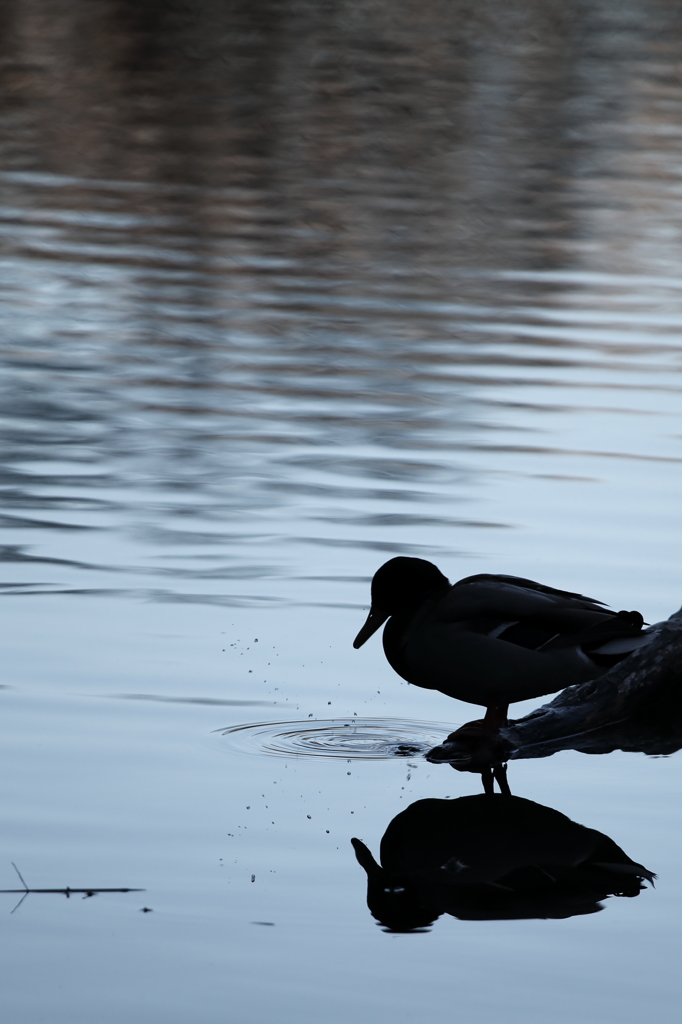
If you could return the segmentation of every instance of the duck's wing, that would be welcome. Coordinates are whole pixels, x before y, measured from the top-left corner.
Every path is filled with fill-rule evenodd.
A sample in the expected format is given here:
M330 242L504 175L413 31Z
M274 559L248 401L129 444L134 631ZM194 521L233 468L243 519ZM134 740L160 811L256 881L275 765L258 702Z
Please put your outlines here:
M564 606L568 604L598 611L604 610L606 606L604 602L576 593L553 588L525 578L501 574L480 574L464 578L454 584L452 589L474 586L481 592L495 593L499 597L502 593L507 593L510 600L517 600L520 592L530 597L533 593L539 595L545 595Z
M503 621L517 621L525 619L546 619L554 621L564 617L567 627L573 620L587 622L591 615L594 621L613 614L600 602L585 596L544 586L533 581L511 576L482 574L464 579L453 585L438 601L437 614L440 619L453 621L480 618L494 618Z
M581 595L548 587L517 577L481 574L461 581L441 596L431 614L434 620L455 630L483 634L491 639L502 640L530 649L547 651L564 647L579 648L586 652L597 651L604 645L622 638L641 637L643 619L639 612L613 612L598 601ZM632 649L630 645L622 650L604 650L604 654L617 661Z

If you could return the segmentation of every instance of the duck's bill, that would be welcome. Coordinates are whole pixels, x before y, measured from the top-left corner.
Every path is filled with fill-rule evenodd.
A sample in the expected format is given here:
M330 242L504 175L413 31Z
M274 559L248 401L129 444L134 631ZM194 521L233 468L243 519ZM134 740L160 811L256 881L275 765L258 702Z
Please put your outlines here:
M356 637L353 643L353 647L357 649L361 647L383 624L389 617L390 613L380 609L372 607L365 623Z
M365 870L369 876L376 877L382 875L382 870L379 864L375 860L369 849L363 842L356 838L352 838L351 843L354 849L356 857L359 863Z

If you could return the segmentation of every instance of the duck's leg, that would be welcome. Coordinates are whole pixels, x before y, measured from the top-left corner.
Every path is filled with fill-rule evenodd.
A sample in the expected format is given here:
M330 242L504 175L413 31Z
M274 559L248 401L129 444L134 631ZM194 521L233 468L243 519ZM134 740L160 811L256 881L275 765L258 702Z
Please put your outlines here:
M498 764L492 767L492 776L497 781L501 794L505 796L512 796L507 777L507 768L506 764Z
M490 765L486 765L481 771L481 777L485 793L488 796L494 796L494 776L492 767Z
M486 713L483 720L483 730L487 733L494 733L507 724L507 717L509 704L494 703L496 704L491 704L486 707Z

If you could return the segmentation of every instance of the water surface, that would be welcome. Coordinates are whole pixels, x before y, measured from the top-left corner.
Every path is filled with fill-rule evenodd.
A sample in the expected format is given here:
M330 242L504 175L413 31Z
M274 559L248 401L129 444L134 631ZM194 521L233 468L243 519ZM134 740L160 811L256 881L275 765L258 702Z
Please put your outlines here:
M561 755L511 765L512 791L605 834L660 877L636 899L607 899L602 912L559 920L459 921L445 915L426 934L386 935L370 916L350 838L360 837L375 854L389 821L412 801L476 793L478 780L422 761L421 745L472 716L471 707L403 684L385 663L377 640L353 652L375 568L396 553L431 558L452 580L477 572L511 572L641 611L653 623L680 606L682 223L680 209L681 17L670 4L649 4L287 3L45 3L7 3L1 28L0 173L1 542L4 642L0 888L17 888L11 860L34 887L142 887L145 893L76 898L32 894L15 914L6 895L4 1003L13 1022L225 1021L402 1021L452 1011L485 1022L635 1022L675 1013L680 910L679 757ZM365 738L349 751L343 723Z

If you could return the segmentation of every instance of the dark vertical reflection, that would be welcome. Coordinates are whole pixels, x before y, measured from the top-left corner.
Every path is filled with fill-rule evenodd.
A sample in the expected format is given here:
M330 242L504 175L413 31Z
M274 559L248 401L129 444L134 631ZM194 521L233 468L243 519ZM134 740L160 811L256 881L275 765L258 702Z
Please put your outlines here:
M211 186L245 186L267 196L296 235L286 241L301 256L335 255L352 260L385 258L388 252L412 266L438 247L457 261L516 262L563 260L561 239L572 235L573 210L562 195L562 184L591 143L579 127L601 117L593 102L595 66L610 35L595 5L431 3L271 3L53 2L24 1L4 6L5 117L22 126L23 147L8 139L4 167L36 167L70 175ZM611 106L628 102L613 61L601 74ZM211 234L195 206L196 231ZM551 241L537 240L551 226Z
M607 152L628 143L616 129L637 102L638 68L663 47L679 49L680 16L665 5L563 3L379 2L171 2L96 0L85 5L65 0L9 0L3 7L3 167L145 182L248 189L241 199L247 211L264 201L272 228L287 227L286 245L276 229L266 247L299 258L338 257L349 261L390 259L413 270L437 256L451 263L517 267L565 265L581 238L580 180L594 173L616 173ZM216 227L206 194L186 211L197 235L210 238Z

